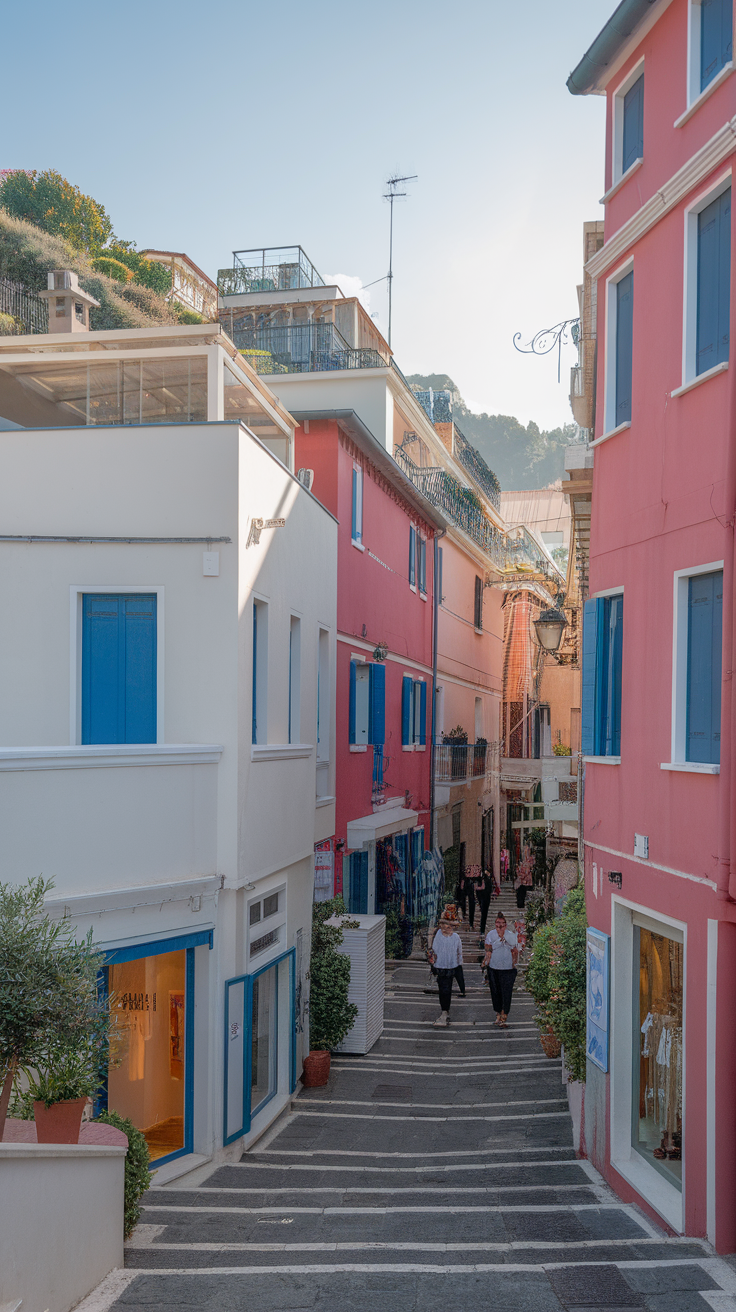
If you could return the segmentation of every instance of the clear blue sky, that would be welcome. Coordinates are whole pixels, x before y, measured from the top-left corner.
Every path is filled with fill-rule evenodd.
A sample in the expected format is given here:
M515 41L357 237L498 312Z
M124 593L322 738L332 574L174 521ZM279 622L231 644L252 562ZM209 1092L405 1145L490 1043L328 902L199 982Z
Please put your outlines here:
M449 372L472 407L552 426L570 420L565 372L558 388L555 362L516 355L511 339L577 313L575 287L581 276L582 222L602 216L604 102L599 98L573 98L564 80L616 5L614 0L535 0L511 4L497 0L374 0L367 6L333 0L195 3L190 0L135 0L123 7L76 0L7 6L3 18L3 124L0 130L0 167L55 168L105 205L118 235L145 245L185 251L212 276L232 262L232 249L300 242L322 274L345 274L369 283L388 271L388 207L381 197L391 171L419 174L408 200L395 209L394 349L404 372ZM372 287L370 308L385 331L386 291Z

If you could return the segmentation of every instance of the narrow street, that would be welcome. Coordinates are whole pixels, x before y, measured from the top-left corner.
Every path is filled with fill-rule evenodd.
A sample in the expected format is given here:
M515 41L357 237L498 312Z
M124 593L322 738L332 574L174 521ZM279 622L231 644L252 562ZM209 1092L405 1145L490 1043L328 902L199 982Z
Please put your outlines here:
M497 1308L507 1312L550 1312L554 1309L625 1308L682 1312L733 1307L731 1271L700 1241L667 1238L637 1210L619 1202L588 1163L575 1158L560 1061L544 1058L533 1021L533 1004L519 980L506 1033L495 1031L489 997L476 964L478 936L464 933L467 999L454 994L449 1029L434 1031L437 1001L428 995L427 966L412 963L389 968L385 1033L367 1057L335 1056L328 1088L303 1091L293 1113L240 1162L216 1169L196 1188L171 1185L149 1191L143 1222L127 1252L127 1268L115 1306L133 1312L182 1308L279 1310L317 1308L402 1312L423 1308ZM508 893L501 899L510 921L516 913Z

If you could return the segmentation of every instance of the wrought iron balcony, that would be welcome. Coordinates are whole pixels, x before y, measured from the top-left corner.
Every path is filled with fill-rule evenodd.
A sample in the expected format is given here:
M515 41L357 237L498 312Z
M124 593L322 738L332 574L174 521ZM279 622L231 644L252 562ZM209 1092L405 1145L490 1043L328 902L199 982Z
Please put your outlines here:
M443 743L435 745L435 781L443 783L452 783L485 776L487 767L491 767L492 753L487 742L465 743Z
M498 479L477 451L468 441L455 424L454 429L454 454L459 461L471 475L478 486L482 488L495 509L500 510L501 487Z
M388 361L376 350L367 348L352 348L331 322L314 322L278 325L255 326L234 320L232 327L232 335L235 345L259 374L320 372L350 369L387 368ZM229 320L224 320L225 326L229 328Z
M301 247L260 248L233 252L234 261L231 269L218 270L218 289L221 296L240 294L263 293L325 286L323 280Z

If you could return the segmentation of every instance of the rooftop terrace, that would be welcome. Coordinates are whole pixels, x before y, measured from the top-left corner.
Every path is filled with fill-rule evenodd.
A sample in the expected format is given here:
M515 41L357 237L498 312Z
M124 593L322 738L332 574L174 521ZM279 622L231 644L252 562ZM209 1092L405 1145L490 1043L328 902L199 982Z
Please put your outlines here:
M324 281L300 246L257 248L233 252L233 268L218 270L218 289L221 296L291 290L325 286Z

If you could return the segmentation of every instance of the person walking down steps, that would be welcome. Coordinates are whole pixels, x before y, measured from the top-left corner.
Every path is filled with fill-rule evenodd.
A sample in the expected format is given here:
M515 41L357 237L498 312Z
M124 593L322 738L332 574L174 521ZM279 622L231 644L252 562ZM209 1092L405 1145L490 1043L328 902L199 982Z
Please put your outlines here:
M518 958L518 942L516 934L508 930L505 916L500 911L495 920L495 929L491 930L486 937L485 955L483 964L487 969L493 1008L496 1014L496 1025L506 1028L508 1014L510 1010L513 988L517 973L516 966Z
M434 972L437 976L441 1011L439 1017L434 1023L435 1027L442 1027L448 1025L453 979L457 977L461 997L465 997L465 982L462 968L463 964L462 943L459 935L455 932L454 922L443 914L431 945L430 956Z

